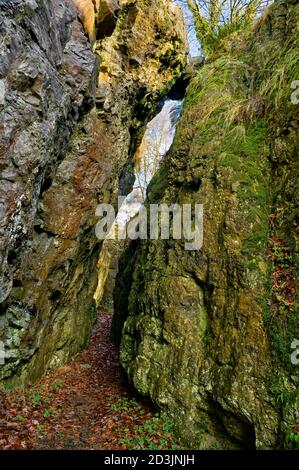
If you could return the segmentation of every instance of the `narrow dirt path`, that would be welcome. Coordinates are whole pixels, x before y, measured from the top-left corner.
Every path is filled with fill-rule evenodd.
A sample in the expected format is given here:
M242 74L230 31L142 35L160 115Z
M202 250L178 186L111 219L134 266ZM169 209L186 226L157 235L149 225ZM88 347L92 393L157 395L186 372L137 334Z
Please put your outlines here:
M94 327L89 349L81 353L68 365L48 374L36 386L25 391L17 390L12 393L0 396L0 449L101 449L118 450L147 448L151 449L178 448L172 435L171 426L163 416L157 416L150 408L134 399L122 376L116 349L110 339L111 313L100 312L98 321Z

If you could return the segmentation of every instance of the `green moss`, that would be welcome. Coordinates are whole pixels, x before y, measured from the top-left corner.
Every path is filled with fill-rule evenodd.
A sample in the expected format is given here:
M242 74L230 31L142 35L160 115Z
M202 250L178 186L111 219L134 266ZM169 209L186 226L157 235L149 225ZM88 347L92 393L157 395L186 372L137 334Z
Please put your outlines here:
M97 308L96 302L97 301L93 300L91 305L90 312L90 322L91 324L95 324L97 320L98 315L97 312L98 309Z
M201 253L185 253L180 242L166 241L140 243L131 273L130 292L124 292L124 308L116 311L123 323L125 309L127 314L121 347L123 364L133 384L161 407L169 407L178 417L180 432L188 437L196 434L194 423L202 421L202 413L211 425L210 416L202 411L209 401L211 390L219 403L227 396L233 401L234 408L229 417L235 431L242 428L239 417L232 416L238 407L253 417L258 442L270 447L275 446L277 415L281 416L281 435L292 426L295 406L291 399L294 387L298 383L297 372L291 362L291 342L299 336L298 329L299 321L297 309L284 310L283 301L276 313L273 309L273 273L269 242L270 237L279 235L286 242L291 256L296 243L295 204L295 161L298 156L298 112L287 100L291 80L296 76L297 64L294 51L298 46L298 25L289 29L288 18L280 14L286 6L276 5L274 32L269 33L269 23L260 25L259 34L239 39L232 48L202 67L188 89L174 145L149 189L149 202L204 203L204 245ZM192 317L190 306L194 300L193 289L203 293L203 305L207 315L207 323L201 309ZM277 393L272 393L267 381L279 374ZM150 325L149 316L159 320L155 329ZM186 301L189 315L180 314ZM240 364L248 364L248 370L237 371ZM232 373L236 387L232 397ZM295 269L292 255L288 267ZM193 322L189 332L187 323L191 317ZM190 278L195 280L195 287L189 283ZM289 39L284 41L286 30ZM299 16L293 13L293 20ZM124 267L124 280L127 272Z

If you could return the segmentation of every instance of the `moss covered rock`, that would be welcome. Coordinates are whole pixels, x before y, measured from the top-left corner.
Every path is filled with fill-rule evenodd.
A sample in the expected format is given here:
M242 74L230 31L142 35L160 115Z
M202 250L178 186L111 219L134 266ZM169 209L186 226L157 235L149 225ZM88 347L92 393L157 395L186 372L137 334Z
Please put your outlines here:
M0 340L5 349L5 364L0 364L0 386L8 387L35 381L48 369L67 361L88 342L95 311L93 296L97 285L97 265L102 244L95 236L95 209L100 202L115 202L120 177L131 155L134 131L140 127L159 99L182 72L186 63L187 47L182 14L167 0L144 1L84 0L75 2L66 0L14 1L0 2L1 31L4 39L1 48L0 112L0 152L1 156L0 179ZM94 53L87 36L93 41Z
M202 448L222 447L273 448L280 444L291 429L298 425L298 367L291 363L291 341L299 336L299 318L295 308L296 292L295 264L297 236L296 206L298 173L295 168L298 161L298 127L299 107L291 103L291 84L299 75L298 52L298 6L282 2L274 5L257 24L252 33L226 39L230 45L203 66L189 87L174 145L149 190L149 202L183 203L200 203L204 205L204 239L202 251L184 251L184 241L144 241L124 254L115 294L116 313L114 318L113 333L120 346L121 363L134 387L175 418L179 432L189 444Z

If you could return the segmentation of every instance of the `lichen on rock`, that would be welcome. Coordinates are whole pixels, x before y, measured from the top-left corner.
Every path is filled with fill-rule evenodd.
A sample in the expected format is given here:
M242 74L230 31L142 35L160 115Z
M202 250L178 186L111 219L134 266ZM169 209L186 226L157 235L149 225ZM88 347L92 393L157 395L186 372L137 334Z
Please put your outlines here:
M298 6L277 1L255 25L254 31L229 37L201 69L189 86L174 145L149 189L148 203L198 203L204 205L204 241L202 251L186 252L182 241L167 240L133 242L124 255L116 284L113 335L120 348L121 361L130 381L138 391L174 417L179 433L189 445L201 448L230 448L234 447L268 449L282 444L285 435L298 424L298 371L290 361L292 338L299 337L298 314L295 308L295 263L298 229L295 219L298 174L294 167L298 152L298 108L290 101L291 83L299 76L297 39L298 33ZM277 274L284 270L294 288L292 295L285 291L281 277ZM277 301L277 286L281 293ZM281 246L279 259L277 245Z

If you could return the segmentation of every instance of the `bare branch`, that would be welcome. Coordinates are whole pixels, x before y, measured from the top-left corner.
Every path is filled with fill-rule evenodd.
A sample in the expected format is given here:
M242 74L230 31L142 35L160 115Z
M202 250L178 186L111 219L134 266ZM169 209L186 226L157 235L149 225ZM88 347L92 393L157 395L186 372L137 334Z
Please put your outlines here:
M195 28L198 38L204 50L210 49L217 39L222 34L228 34L233 31L237 31L249 27L257 16L262 13L265 9L274 0L179 0L188 6L194 18Z

